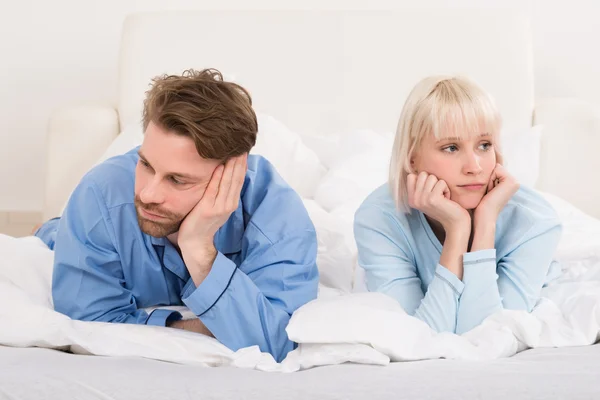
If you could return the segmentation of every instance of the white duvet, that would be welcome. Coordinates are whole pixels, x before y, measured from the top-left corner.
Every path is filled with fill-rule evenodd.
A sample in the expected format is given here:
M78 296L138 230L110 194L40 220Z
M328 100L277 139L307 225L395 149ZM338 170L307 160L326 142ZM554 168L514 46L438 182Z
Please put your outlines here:
M268 371L292 372L317 366L349 362L382 365L397 361L444 358L481 360L510 356L528 348L589 345L599 341L600 325L600 223L555 196L545 195L558 212L564 224L563 236L555 255L563 268L563 278L543 290L542 299L531 314L514 311L501 311L491 316L475 329L460 336L447 333L437 334L421 321L406 314L395 300L382 294L358 292L364 285L356 265L356 249L352 235L352 220L354 211L366 194L385 181L387 160L380 155L391 146L388 136L376 140L363 131L364 141L351 146L359 151L344 158L316 165L316 155L302 145L290 132L286 133L278 126L270 133L266 126L273 121L262 118L262 142L256 147L270 159L298 192L308 198L305 204L316 226L319 243L318 259L321 281L318 299L302 307L294 313L287 329L290 339L300 344L278 365L270 355L251 347L233 352L213 339L198 334L160 327L75 321L53 311L51 293L53 254L37 237L14 238L0 234L0 345L20 347L40 347L60 349L77 353L110 356L136 356L179 363L250 368ZM375 142L379 142L379 148L364 146ZM277 138L277 146L273 145L269 135ZM194 317L182 307L183 316ZM286 158L279 154L288 147Z
M533 312L502 311L489 317L483 324L462 336L446 333L436 334L423 322L406 314L395 300L378 293L345 293L322 285L318 299L299 309L293 316L287 329L289 338L300 344L281 364L277 364L269 354L261 353L256 346L233 352L213 339L201 335L168 328L132 325L74 321L52 310L51 285L53 254L37 237L15 238L0 234L0 344L19 347L41 347L61 349L77 353L110 356L136 356L179 363L213 366L232 366L270 371L292 372L317 366L351 362L384 365L392 361L401 361L440 358L467 359L491 359L510 356L527 348L589 345L598 341L600 330L600 222L584 215L556 198L550 198L562 213L566 231L556 256L564 267L564 275L558 282L544 289L541 300ZM318 230L329 225L323 218L326 213L315 213L316 205L311 208ZM323 265L334 261L328 258ZM328 250L320 246L320 252Z

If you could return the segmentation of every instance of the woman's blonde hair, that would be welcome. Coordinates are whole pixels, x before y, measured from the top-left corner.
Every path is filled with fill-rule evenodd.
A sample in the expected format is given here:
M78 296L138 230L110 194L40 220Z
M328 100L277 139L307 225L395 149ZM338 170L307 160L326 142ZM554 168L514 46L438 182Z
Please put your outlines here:
M501 119L493 100L489 94L475 83L463 77L439 76L431 76L420 81L411 91L403 107L396 132L390 164L389 185L397 207L405 212L409 212L406 184L408 174L414 173L410 160L426 135L431 134L438 140L444 137L468 137L488 133L498 139L501 126ZM499 143L495 139L494 146L498 163L502 163L502 158Z

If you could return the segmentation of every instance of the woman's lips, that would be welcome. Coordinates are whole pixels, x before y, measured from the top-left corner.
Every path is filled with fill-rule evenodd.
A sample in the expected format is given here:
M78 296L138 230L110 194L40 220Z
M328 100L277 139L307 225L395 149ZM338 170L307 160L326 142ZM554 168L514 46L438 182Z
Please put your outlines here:
M482 184L471 184L467 185L459 185L460 188L471 191L478 191L482 189L486 185Z

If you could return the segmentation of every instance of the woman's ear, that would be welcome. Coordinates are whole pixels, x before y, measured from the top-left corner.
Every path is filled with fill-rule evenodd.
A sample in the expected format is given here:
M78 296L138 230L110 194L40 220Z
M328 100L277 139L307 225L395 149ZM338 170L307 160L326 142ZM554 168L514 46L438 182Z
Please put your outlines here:
M418 169L416 167L416 163L413 155L410 160L410 166L413 173L418 174Z
M419 172L419 167L418 169L419 163L419 153L417 149L416 148L412 148L408 155L410 160L410 168L412 172L413 173L418 174Z

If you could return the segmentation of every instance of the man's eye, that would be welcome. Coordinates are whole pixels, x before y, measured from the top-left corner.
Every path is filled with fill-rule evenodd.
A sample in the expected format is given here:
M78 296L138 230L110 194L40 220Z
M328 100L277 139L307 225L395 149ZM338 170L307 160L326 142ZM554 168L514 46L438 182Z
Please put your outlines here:
M182 185L185 183L181 181L180 181L177 179L173 177L170 178L170 179L172 183L173 183L177 185Z

